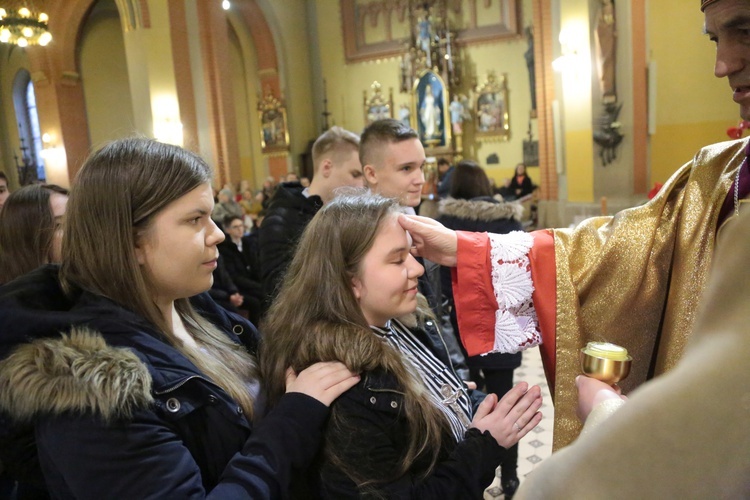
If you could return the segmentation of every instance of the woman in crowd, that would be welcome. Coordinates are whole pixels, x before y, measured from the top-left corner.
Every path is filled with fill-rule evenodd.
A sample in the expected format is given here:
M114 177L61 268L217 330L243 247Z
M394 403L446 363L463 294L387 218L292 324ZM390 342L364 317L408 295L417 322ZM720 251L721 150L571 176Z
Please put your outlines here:
M264 341L261 361L268 383L270 404L275 405L283 394L281 379L288 365L298 370L319 361L343 361L349 368L362 372L362 381L335 402L325 434L324 452L308 478L315 495L332 498L379 496L390 498L481 498L509 448L540 422L541 389L520 383L499 402L495 395L488 395L478 407L453 370L424 347L424 332L418 327L422 309L418 307L417 280L424 270L409 253L410 239L399 226L397 202L374 195L338 196L322 208L305 231L281 289L264 326Z
M213 207L210 168L200 157L180 148L144 139L125 139L108 144L85 161L71 193L59 275L55 266L46 266L0 289L0 417L12 420L12 425L0 425L0 458L17 476L34 477L34 463L42 470L37 475L54 498L284 498L293 473L308 466L317 451L329 403L359 380L339 363L315 364L301 372L285 372L279 384L285 393L276 406L265 418L254 354L242 348L237 335L249 336L257 347L257 333L252 324L219 308L207 295L223 235L210 218ZM28 449L36 451L32 460L23 460Z
M500 234L523 229L520 220L523 209L519 203L506 203L492 197L491 185L485 172L475 161L463 160L456 166L453 174L450 197L440 202L438 220L449 229L479 232L485 231ZM513 384L513 370L521 365L522 356L519 352L514 354L493 353L483 356L468 357L467 362L470 372L470 380L477 382L480 388L501 397L511 389ZM507 458L502 465L502 487L506 499L511 499L518 486L517 467L518 445L509 448ZM450 268L441 265L441 276L442 290L451 307L451 322L456 334L461 336L456 318Z
M68 197L68 191L60 186L48 184L26 186L12 193L8 198L0 215L0 284L6 283L44 264L61 262L62 219L65 213Z
M511 180L509 187L513 199L520 199L533 193L534 187L532 180L527 174L525 165L523 163L519 163L516 167L514 176Z

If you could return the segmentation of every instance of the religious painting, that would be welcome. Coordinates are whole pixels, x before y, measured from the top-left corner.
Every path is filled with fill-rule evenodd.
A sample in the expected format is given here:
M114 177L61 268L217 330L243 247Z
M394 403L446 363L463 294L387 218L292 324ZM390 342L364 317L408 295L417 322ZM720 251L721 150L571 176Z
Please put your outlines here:
M448 91L442 78L435 72L429 70L423 72L414 84L413 95L413 105L412 114L415 118L416 127L419 137L425 148L435 148L449 146L451 137L450 128Z
M366 126L377 120L388 118L393 118L393 89L390 89L389 98L386 100L381 91L381 84L375 80L371 86L374 94L368 98L367 91L364 92L364 113Z
M508 140L510 136L508 105L507 75L504 75L498 80L494 72L490 72L485 83L476 88L475 117L476 136L488 139Z
M289 147L289 139L286 109L284 103L273 95L270 89L267 89L266 94L263 99L259 102L258 109L260 121L261 142L261 146L263 154L287 151Z

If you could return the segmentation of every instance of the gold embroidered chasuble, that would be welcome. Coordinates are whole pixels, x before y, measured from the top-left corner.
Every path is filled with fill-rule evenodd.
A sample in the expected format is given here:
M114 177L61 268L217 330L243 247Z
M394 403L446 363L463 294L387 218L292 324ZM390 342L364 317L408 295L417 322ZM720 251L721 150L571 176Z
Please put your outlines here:
M746 156L747 139L712 145L699 151L692 161L680 168L648 204L622 211L612 217L596 217L583 222L573 230L553 229L556 272L556 319L555 414L554 449L567 445L579 434L581 425L575 414L577 396L574 379L580 373L579 350L590 340L606 340L626 347L634 359L630 374L621 384L625 393L652 377L672 368L682 355L707 278L713 253L718 215L736 173Z

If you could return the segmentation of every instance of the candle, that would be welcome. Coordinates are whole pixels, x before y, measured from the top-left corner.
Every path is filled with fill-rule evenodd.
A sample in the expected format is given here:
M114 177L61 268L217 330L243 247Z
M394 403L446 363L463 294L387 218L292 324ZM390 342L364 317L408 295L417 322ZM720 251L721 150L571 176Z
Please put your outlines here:
M589 342L583 350L585 354L605 359L617 361L625 361L630 359L626 348L611 343L603 342Z

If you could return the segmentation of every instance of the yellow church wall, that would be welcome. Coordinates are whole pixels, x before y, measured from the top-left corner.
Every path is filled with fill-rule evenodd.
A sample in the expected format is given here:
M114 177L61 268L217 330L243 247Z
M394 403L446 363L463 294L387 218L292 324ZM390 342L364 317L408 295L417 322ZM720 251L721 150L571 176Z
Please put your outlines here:
M371 91L370 86L375 80L381 83L383 95L387 96L390 88L394 90L394 106L397 110L401 104L411 105L408 94L399 94L399 60L395 58L351 64L345 64L341 11L339 1L317 0L316 6L318 25L318 35L322 75L326 80L328 103L328 110L331 114L328 124L337 125L357 133L361 133L365 123L363 108L363 91L367 90L369 95Z
M589 5L587 0L569 0L560 4L560 31L565 51L575 51L575 55L570 56L569 65L560 77L562 90L561 99L565 173L567 177L567 200L573 202L585 202L589 203L594 201L594 157L592 135L592 118L591 59L588 23L589 15Z
M593 178L593 151L592 132L590 128L578 130L567 130L564 137L565 145L565 162L568 181L567 188L567 200L571 202L580 202L589 203L594 201Z
M92 16L87 22L81 39L80 58L80 66L91 144L93 148L98 148L106 142L118 138L130 136L137 132L134 123L133 111L123 36L119 18L116 11ZM141 134L151 135L151 131L141 130Z
M240 23L230 19L231 26L229 39L230 47L232 89L235 106L235 114L237 125L237 137L240 156L240 171L241 179L250 181L252 187L259 188L268 174L263 159L260 140L260 122L257 111L258 97L261 91L257 76L257 55L249 31Z
M275 40L282 74L282 86L285 92L291 145L290 149L292 166L299 166L299 155L304 152L309 141L317 137L314 118L309 43L305 0L267 1L265 2L273 16L269 21L277 36Z
M254 78L248 78L248 70L240 42L234 31L230 29L230 53L232 84L232 90L237 126L238 145L240 156L240 166L241 178L251 181L251 185L257 185L256 176L253 170L253 140L258 141L251 132L258 129L251 129L251 117L248 87L248 81L254 81ZM254 67L251 73L255 72Z
M739 119L737 105L732 101L730 89L725 79L718 79L713 76L715 47L702 32L704 17L698 8L698 2L687 4L682 0L650 0L647 6L648 43L650 60L656 62L656 129L650 140L651 186L655 182L663 182L683 164L691 159L699 148L708 144L729 139L725 132L728 127L736 126Z
M665 177L652 181L663 183L675 171L685 163L693 159L699 149L709 144L732 140L724 133L727 126L727 121L715 121L711 122L689 123L659 126L658 133L651 138L652 151L651 158L652 172L662 172Z
M516 164L523 162L523 140L526 136L530 121L531 95L528 72L524 56L529 44L524 36L510 40L468 47L466 59L475 69L479 86L483 83L490 71L494 71L499 76L507 73L508 91L508 105L510 132L510 140L500 142L475 138L472 126L465 127L466 131L464 157L477 159L485 168L488 176L501 185L505 179L512 177ZM524 2L522 27L531 23L531 2ZM487 158L495 153L500 160L500 164L487 164ZM538 169L533 168L528 171L534 182L538 182ZM536 134L536 120L531 120L534 137L539 138ZM460 92L464 93L471 87L464 85ZM465 148L473 142L474 147Z

